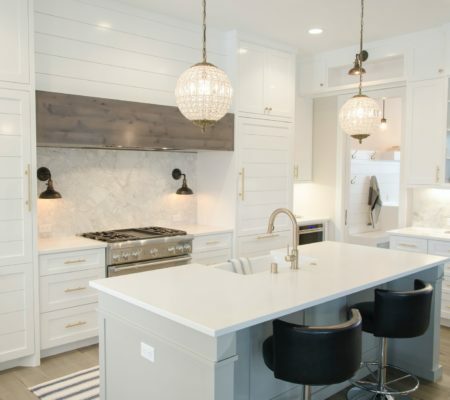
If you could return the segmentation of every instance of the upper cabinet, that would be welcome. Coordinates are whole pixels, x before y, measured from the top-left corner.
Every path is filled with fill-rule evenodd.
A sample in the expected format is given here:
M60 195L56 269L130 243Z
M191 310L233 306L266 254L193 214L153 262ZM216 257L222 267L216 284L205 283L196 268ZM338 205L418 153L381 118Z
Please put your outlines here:
M447 78L442 78L409 83L407 90L407 129L408 185L439 185L444 183L445 155L445 139L447 123L447 90L448 82Z
M3 55L0 59L0 81L14 83L28 84L30 82L29 59L29 40L28 23L30 11L28 7L28 0L0 0L1 17L0 32L0 45Z
M445 51L446 42L445 31L442 29L434 29L414 34L412 36L410 42L412 44L411 57L409 65L408 78L409 81L417 81L441 77L448 73L446 66L446 49Z
M239 53L239 95L238 112L270 117L293 118L294 113L295 75L295 58L292 54L244 42L240 42Z

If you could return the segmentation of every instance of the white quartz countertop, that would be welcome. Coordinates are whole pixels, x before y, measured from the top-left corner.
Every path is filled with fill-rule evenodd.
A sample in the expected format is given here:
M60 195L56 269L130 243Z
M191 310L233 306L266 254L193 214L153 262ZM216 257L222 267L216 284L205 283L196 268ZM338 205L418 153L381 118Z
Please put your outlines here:
M102 292L211 336L219 336L267 321L403 277L443 263L446 258L422 254L397 251L333 242L321 242L299 247L302 255L317 258L317 266L295 271L284 269L277 274L266 272L250 275L242 275L203 265L195 264L93 281L90 285Z
M94 249L99 248L105 248L107 244L103 242L82 237L78 236L66 236L68 237L46 238L39 238L38 244L38 248L39 254L47 254L63 252L70 251L74 251Z
M234 229L226 227L221 227L205 225L200 225L195 224L191 225L181 225L172 227L175 229L179 229L185 231L189 234L196 236L202 236L211 234L232 233Z
M321 223L328 222L330 218L321 216L308 216L296 215L297 223L300 225L304 225Z
M402 236L406 236L427 239L433 239L450 241L450 229L427 228L425 227L408 227L404 228L387 231L391 235Z

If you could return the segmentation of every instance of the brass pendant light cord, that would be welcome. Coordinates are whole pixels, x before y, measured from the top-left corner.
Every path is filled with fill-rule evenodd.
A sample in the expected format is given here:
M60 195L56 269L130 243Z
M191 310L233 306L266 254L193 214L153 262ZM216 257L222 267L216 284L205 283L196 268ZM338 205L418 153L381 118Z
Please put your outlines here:
M361 14L360 35L360 43L359 60L359 64L360 72L361 72L363 65L362 55L363 49L363 42L364 22L364 0L361 0ZM362 73L360 73L359 76L359 95L362 95Z
M203 0L203 46L202 51L203 59L203 63L206 63L207 61L206 46L206 0Z

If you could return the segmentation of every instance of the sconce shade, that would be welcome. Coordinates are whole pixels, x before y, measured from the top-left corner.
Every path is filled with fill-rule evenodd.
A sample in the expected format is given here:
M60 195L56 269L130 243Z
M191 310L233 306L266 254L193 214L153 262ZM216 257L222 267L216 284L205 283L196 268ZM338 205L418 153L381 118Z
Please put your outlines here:
M195 193L188 186L187 184L186 175L182 173L179 169L174 169L172 172L172 176L175 180L179 180L183 176L183 180L181 188L179 188L176 192L176 194L181 195L192 195Z
M47 189L41 193L40 192L39 198L42 199L58 199L62 198L61 194L55 190L53 186L53 182L51 178L51 174L49 169L45 167L40 167L37 171L37 176L39 180L43 181L47 181Z

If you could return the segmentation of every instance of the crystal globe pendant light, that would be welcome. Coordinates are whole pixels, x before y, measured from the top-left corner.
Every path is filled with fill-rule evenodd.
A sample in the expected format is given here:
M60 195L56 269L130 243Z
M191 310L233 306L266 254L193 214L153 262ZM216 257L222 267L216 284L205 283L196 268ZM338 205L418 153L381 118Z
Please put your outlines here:
M231 104L233 90L229 79L224 71L212 64L207 62L206 45L206 0L203 0L203 45L202 50L203 58L200 63L194 65L181 74L177 82L175 92L176 102L179 109L183 116L198 126L205 132L206 128L212 126L226 114Z
M342 107L339 113L339 120L341 128L348 135L362 143L362 140L370 136L380 123L380 108L377 101L367 96L362 93L362 86L363 68L363 59L368 57L358 57L358 67L360 68L359 79L359 85L358 94L349 99ZM363 46L364 14L364 0L361 0L361 20L360 43L360 55L364 55Z

